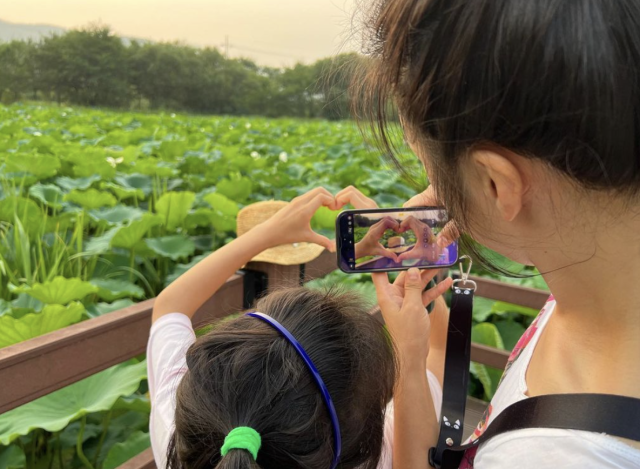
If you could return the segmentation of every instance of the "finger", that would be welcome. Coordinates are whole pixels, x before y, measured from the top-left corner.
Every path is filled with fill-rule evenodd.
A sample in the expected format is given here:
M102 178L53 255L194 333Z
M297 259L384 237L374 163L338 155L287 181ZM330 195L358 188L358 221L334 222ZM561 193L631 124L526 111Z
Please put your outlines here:
M303 208L303 212L307 215L312 216L321 206L330 207L334 204L334 199L332 195L327 195L323 193L319 193L312 199L305 204Z
M396 278L393 284L396 286L404 287L404 283L406 276L406 271L401 271Z
M404 203L403 207L433 206L438 204L435 196L434 189L431 184L426 190L421 193L414 196Z
M399 258L397 254L394 252L387 249L381 246L380 250L380 254L387 258L394 260L394 262L399 262Z
M403 308L408 307L419 306L417 305L423 306L422 299L422 292L424 288L419 269L415 268L410 268L407 272L404 284L404 293Z
M306 237L305 241L317 244L323 247L331 252L335 252L335 241L328 238L312 231L310 231Z
M290 203L301 204L305 204L317 196L317 195L322 194L329 196L333 199L333 195L328 190L323 187L317 187L293 199Z
M434 278L442 269L420 269L422 283L426 286L430 280ZM404 283L406 278L406 271L402 271L395 280L394 285L404 287Z
M448 277L440 282L434 287L422 293L422 301L425 306L429 304L445 293L451 286L453 282L452 278Z
M353 186L349 186L338 193L335 198L336 200L336 204L335 208L339 209L350 203L355 209L369 209L378 207L376 202L372 199L367 197L359 190Z
M408 250L410 251L406 251L399 255L398 260L399 258L399 262L401 262L408 259L412 259L412 250Z
M436 240L438 247L445 248L460 236L460 234L454 221L450 220L444 227L437 236Z

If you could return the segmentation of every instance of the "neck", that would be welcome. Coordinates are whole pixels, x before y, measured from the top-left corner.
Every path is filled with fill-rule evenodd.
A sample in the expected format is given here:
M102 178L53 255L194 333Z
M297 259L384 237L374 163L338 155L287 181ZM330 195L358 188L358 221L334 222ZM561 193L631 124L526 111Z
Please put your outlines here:
M640 383L640 376L630 376L629 369L637 369L637 359L640 355L640 261L640 224L631 216L618 223L610 220L591 225L606 228L594 230L576 229L554 234L557 248L549 246L528 254L530 259L542 273L556 301L556 308L541 341L546 344L553 344L544 355L562 357L567 372L581 389L602 389L603 382L615 383L624 374L629 378L627 384L620 383L628 395ZM610 388L616 392L622 389Z

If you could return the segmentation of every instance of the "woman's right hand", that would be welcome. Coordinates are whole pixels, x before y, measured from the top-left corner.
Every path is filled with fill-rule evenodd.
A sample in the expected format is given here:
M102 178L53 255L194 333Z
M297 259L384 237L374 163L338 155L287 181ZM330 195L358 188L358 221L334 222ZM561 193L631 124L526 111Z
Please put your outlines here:
M424 290L429 281L438 273L437 269L420 270L416 268L412 268L398 276L392 285L389 281L387 273L372 273L373 282L376 288L377 298L383 317L400 355L401 363L416 362L421 366L428 356L429 349L430 319L425 307L444 293L451 285L453 280L449 278L444 279L434 287L425 291Z

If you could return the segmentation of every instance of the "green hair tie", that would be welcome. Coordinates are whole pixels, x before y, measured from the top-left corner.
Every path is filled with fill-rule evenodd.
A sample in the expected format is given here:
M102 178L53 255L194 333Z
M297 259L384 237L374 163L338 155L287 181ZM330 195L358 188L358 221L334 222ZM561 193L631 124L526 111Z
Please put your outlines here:
M243 449L249 452L256 461L258 452L261 446L261 438L259 433L250 427L236 427L228 433L225 438L224 443L221 449L221 453L223 457L231 450L236 449Z

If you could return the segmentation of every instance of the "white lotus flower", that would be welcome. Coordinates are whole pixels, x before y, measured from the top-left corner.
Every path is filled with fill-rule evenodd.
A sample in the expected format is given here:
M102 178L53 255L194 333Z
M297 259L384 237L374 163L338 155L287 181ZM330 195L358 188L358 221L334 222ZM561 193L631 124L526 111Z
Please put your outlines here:
M281 152L279 155L279 160L286 163L288 160L288 156L286 152Z
M112 157L107 157L106 160L114 169L116 166L124 161L123 157L115 158L115 159Z
M250 129L251 127L251 123L246 123L245 126L246 129Z
M260 158L260 154L256 151L252 151L250 155L252 158L256 159Z

